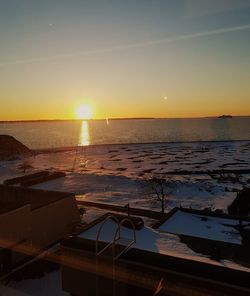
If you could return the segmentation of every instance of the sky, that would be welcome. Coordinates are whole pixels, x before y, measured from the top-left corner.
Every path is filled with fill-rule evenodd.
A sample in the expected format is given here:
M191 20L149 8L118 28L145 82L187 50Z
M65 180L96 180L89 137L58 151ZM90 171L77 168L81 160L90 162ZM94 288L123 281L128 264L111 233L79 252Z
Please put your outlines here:
M0 120L72 119L76 119L80 108L88 108L94 118L149 117L196 117L217 116L222 114L243 115L250 115L250 0L98 0L0 0Z

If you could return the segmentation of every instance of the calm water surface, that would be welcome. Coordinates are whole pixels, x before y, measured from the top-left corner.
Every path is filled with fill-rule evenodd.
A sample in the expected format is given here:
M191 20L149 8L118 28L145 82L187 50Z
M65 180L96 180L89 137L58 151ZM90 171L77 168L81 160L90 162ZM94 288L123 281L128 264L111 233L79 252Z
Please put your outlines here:
M29 147L34 149L85 145L127 143L164 142L195 141L213 141L236 140L250 140L250 117L235 117L227 119L210 118L196 119L156 119L134 120L123 120L75 121L33 122L9 123L0 123L0 134L8 134L15 137Z

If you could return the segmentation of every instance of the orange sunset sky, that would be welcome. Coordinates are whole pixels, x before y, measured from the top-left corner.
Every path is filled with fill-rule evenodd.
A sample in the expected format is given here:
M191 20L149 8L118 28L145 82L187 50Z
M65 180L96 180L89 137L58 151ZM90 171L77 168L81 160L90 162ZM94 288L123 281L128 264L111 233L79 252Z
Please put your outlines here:
M209 1L183 0L170 1L166 0L135 0L119 1L115 0L91 1L12 1L1 2L0 15L0 36L1 40L0 51L0 120L72 119L84 118L155 117L192 117L217 116L222 114L243 115L250 115L250 85L249 81L250 61L250 0L213 0Z

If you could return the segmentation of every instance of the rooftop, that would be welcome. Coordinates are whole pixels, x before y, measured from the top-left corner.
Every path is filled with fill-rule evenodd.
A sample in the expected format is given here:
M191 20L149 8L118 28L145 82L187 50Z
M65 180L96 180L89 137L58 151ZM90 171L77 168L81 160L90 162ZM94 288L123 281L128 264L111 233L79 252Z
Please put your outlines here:
M6 212L8 208L16 208L22 206L26 204L31 204L31 211L36 209L47 205L68 197L71 196L71 193L58 192L54 191L50 191L37 189L18 187L13 187L0 184L0 202L4 207Z
M122 246L126 246L127 242L133 240L133 230L121 225L120 230L120 234L121 240L117 241L114 246L115 256L119 260L129 262L132 264L143 264L145 272L156 269L167 271L172 270L172 271L221 282L244 286L249 288L248 273L244 271L244 268L239 268L236 264L228 268L225 260L221 261L212 260L207 256L202 257L191 250L186 244L182 243L178 237L172 234L155 230L150 227L145 226L140 229L135 230L136 236L136 242L128 249L120 255L117 255ZM95 253L106 249L113 240L116 234L117 228L117 222L109 218L105 223L99 220L98 223L90 225L85 231L76 236L62 242L62 245L70 250L77 249L76 253L82 252L84 258L86 252ZM96 251L96 244L97 240L99 243ZM104 253L104 256L108 256L109 253ZM175 248L172 247L175 242ZM178 252L174 251L178 248ZM99 232L99 241L98 239Z
M208 216L200 214L187 213L187 212L181 210L177 210L173 215L168 218L159 228L160 231L166 232L179 235L184 235L202 238L207 239L214 240L241 245L241 234L235 227L240 224L238 219L229 219L218 217Z

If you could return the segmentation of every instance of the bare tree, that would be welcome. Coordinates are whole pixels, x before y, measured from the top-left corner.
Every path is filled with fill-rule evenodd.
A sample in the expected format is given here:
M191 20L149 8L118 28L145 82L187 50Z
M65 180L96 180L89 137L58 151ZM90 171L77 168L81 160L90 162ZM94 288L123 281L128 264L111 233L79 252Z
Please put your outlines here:
M161 203L161 213L164 214L167 200L169 196L173 189L173 182L171 179L167 178L162 175L152 175L144 177L144 181L149 185L150 191L150 195L153 195L153 199L154 198Z

